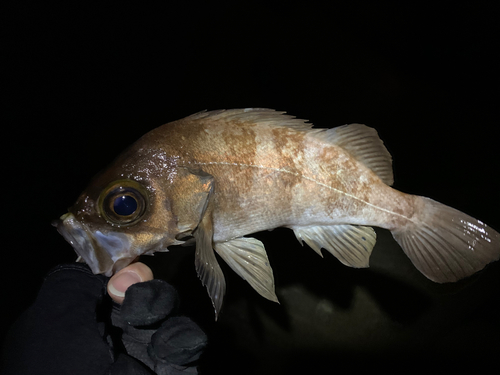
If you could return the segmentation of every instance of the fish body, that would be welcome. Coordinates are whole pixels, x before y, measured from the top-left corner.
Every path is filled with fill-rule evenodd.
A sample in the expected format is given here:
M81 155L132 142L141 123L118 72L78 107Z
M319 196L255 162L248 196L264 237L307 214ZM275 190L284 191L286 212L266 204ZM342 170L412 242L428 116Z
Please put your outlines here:
M110 275L132 262L137 256L167 250L168 246L196 241L195 265L200 278L206 286L218 315L225 290L224 277L214 255L214 250L242 277L264 297L276 301L273 275L263 244L247 234L278 227L291 227L300 242L304 241L319 254L324 247L346 265L354 267L368 267L370 254L376 240L372 226L388 229L418 269L435 282L451 282L470 275L500 257L500 236L496 231L474 218L430 199L400 192L390 187L393 182L391 157L374 129L360 124L353 124L331 129L314 129L303 120L268 109L239 109L199 113L152 130L131 146L103 172L96 176L71 209L57 224L58 229L95 272Z

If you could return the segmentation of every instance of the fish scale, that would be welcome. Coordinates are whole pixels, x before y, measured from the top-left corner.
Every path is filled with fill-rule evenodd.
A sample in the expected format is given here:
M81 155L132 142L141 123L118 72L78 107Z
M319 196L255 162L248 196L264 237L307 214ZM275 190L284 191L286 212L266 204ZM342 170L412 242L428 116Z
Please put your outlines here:
M94 272L110 276L142 255L166 250L169 246L196 242L195 267L212 300L217 317L220 312L225 292L225 280L214 251L239 275L264 297L276 302L273 273L263 243L248 234L282 226L293 230L298 240L307 244L320 255L323 248L348 267L369 267L369 257L377 239L372 226L388 229L418 270L434 282L452 282L473 274L500 257L500 235L486 224L459 211L428 198L407 194L393 189L392 158L375 130L361 124L352 124L330 129L317 129L305 121L270 109L251 108L201 112L159 127L144 135L90 182L73 207L55 223L59 231ZM127 205L122 204L126 195Z

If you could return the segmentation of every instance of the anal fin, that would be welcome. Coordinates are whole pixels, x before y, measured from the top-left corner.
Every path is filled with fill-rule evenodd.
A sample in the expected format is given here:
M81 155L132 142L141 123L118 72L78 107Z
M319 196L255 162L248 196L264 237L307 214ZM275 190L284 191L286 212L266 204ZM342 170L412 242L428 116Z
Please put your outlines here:
M349 225L333 225L330 226L292 227L299 242L305 241L311 248L321 255L321 248L324 248L337 258L341 262L347 266L358 268L364 268L369 267L369 258L376 241L376 234L372 227Z
M262 296L274 302L279 302L275 293L275 288L273 272L268 259L263 243L255 238L240 237L229 241L217 243L214 245L216 251L233 270L235 272L246 281Z

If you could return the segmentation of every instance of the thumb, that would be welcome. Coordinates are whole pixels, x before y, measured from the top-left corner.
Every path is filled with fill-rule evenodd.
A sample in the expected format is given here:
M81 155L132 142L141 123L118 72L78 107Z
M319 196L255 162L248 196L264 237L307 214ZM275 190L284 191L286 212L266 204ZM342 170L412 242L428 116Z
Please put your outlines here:
M107 290L111 298L116 302L120 304L123 302L126 290L132 285L136 283L148 281L153 279L153 274L150 268L142 262L136 262L124 268L111 277L108 283Z

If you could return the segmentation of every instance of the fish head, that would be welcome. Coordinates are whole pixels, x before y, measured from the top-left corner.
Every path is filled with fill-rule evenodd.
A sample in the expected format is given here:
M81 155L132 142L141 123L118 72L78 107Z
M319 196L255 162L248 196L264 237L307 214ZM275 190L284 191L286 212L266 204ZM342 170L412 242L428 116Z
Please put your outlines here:
M178 164L179 157L168 156L165 152L143 147L131 148L106 170L94 178L87 188L68 211L53 223L61 235L71 244L78 255L87 263L94 273L110 276L129 264L139 256L145 254L150 255L158 251L168 251L167 247L182 244L192 239L191 234L196 229L204 214L212 188L213 177L198 170L191 170Z
M118 178L103 185L102 178L93 182L80 196L72 207L53 224L64 238L71 244L78 255L87 263L94 273L110 276L132 262L139 256L143 254L151 254L157 251L166 251L168 246L184 243L175 239L178 232L172 213L165 204L157 204L162 195L157 193L149 184L131 179Z

